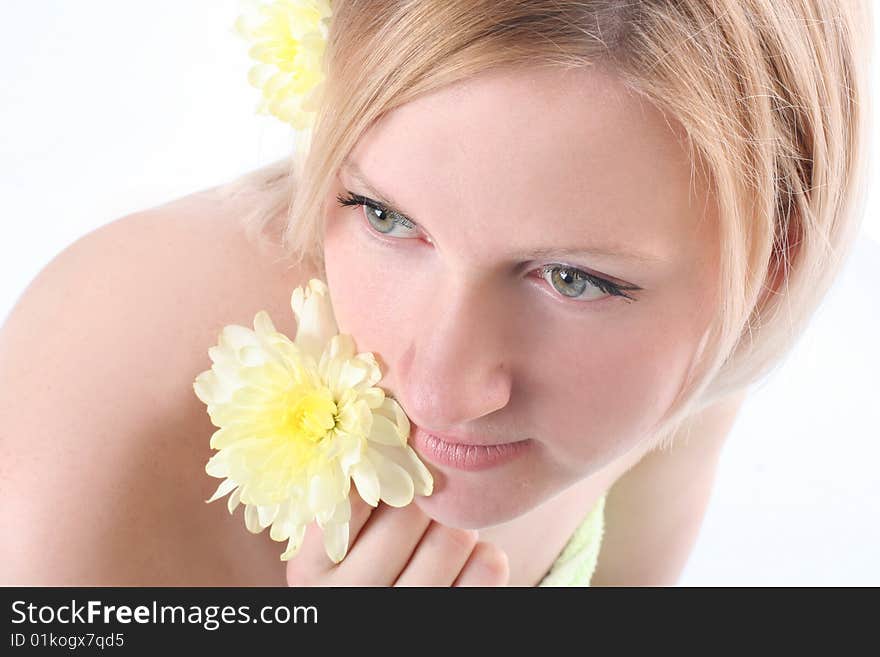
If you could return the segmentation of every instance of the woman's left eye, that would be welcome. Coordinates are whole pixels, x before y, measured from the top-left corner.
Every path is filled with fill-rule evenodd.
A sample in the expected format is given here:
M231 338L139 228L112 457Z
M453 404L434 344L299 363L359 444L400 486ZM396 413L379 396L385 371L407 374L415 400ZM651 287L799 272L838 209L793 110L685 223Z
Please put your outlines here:
M605 295L624 297L630 301L637 300L623 290L634 290L641 289L636 286L620 285L592 275L579 269L563 265L545 265L538 269L541 276L551 284L561 295L583 301L590 301Z
M390 235L397 226L403 226L408 229L416 229L415 224L401 214L387 208L383 205L366 197L348 192L347 196L338 195L337 200L341 206L361 206L365 217L376 231L384 235ZM407 235L411 238L415 235Z

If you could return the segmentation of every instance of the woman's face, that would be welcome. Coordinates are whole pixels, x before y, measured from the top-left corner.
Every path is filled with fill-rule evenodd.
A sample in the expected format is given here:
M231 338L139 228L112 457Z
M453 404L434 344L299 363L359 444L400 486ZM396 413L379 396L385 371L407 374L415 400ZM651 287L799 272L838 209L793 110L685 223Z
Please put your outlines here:
M354 335L359 351L374 352L385 376L379 384L401 404L413 424L410 442L435 477L434 494L415 501L430 517L450 526L484 528L519 516L634 449L641 449L678 391L714 307L718 257L715 217L706 188L694 179L678 133L657 109L627 93L617 79L596 69L571 71L526 69L488 72L422 97L387 114L363 136L340 171L325 206L324 247L327 280L340 331ZM529 441L515 459L479 471L460 469L432 460L415 439L417 432L451 434L478 444ZM378 203L381 209L341 204L336 196ZM607 282L621 286L631 300L615 294Z

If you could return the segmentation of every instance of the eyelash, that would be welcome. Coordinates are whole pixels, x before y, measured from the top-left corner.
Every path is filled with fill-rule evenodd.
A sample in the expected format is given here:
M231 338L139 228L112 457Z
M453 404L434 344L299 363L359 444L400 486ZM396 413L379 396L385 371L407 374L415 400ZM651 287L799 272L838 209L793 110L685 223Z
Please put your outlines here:
M366 197L351 192L347 192L348 196L344 197L337 194L337 200L341 206L366 206L379 211L387 213L392 219L396 223L403 225L408 228L412 229L416 227L414 223L403 215L389 208L384 205Z
M638 300L624 291L626 290L640 290L639 286L625 285L620 285L595 276L575 267L559 264L550 264L539 267L538 271L545 275L554 270L566 270L585 280L606 294L623 298L630 302ZM337 195L337 200L340 206L365 206L375 210L387 213L393 222L411 229L417 227L414 223L403 215L370 198L347 191L347 196Z

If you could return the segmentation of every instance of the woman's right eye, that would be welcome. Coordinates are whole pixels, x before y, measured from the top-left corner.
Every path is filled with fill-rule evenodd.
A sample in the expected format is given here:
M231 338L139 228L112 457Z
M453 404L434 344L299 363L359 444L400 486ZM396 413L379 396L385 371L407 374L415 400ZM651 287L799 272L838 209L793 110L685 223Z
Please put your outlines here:
M389 236L397 225L410 229L415 229L415 224L401 214L386 207L382 204L366 197L348 192L348 196L337 196L338 203L343 206L361 206L365 217L377 233Z

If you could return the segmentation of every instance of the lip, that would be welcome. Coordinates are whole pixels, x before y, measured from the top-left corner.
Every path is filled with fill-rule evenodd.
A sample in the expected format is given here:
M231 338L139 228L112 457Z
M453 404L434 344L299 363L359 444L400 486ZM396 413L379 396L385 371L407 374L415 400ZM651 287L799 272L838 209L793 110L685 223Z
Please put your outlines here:
M480 444L465 441L457 437L444 434L435 434L427 432L415 426L412 432L413 442L424 456L435 463L449 466L463 471L479 471L502 465L511 461L528 451L532 443L531 439L501 444Z

